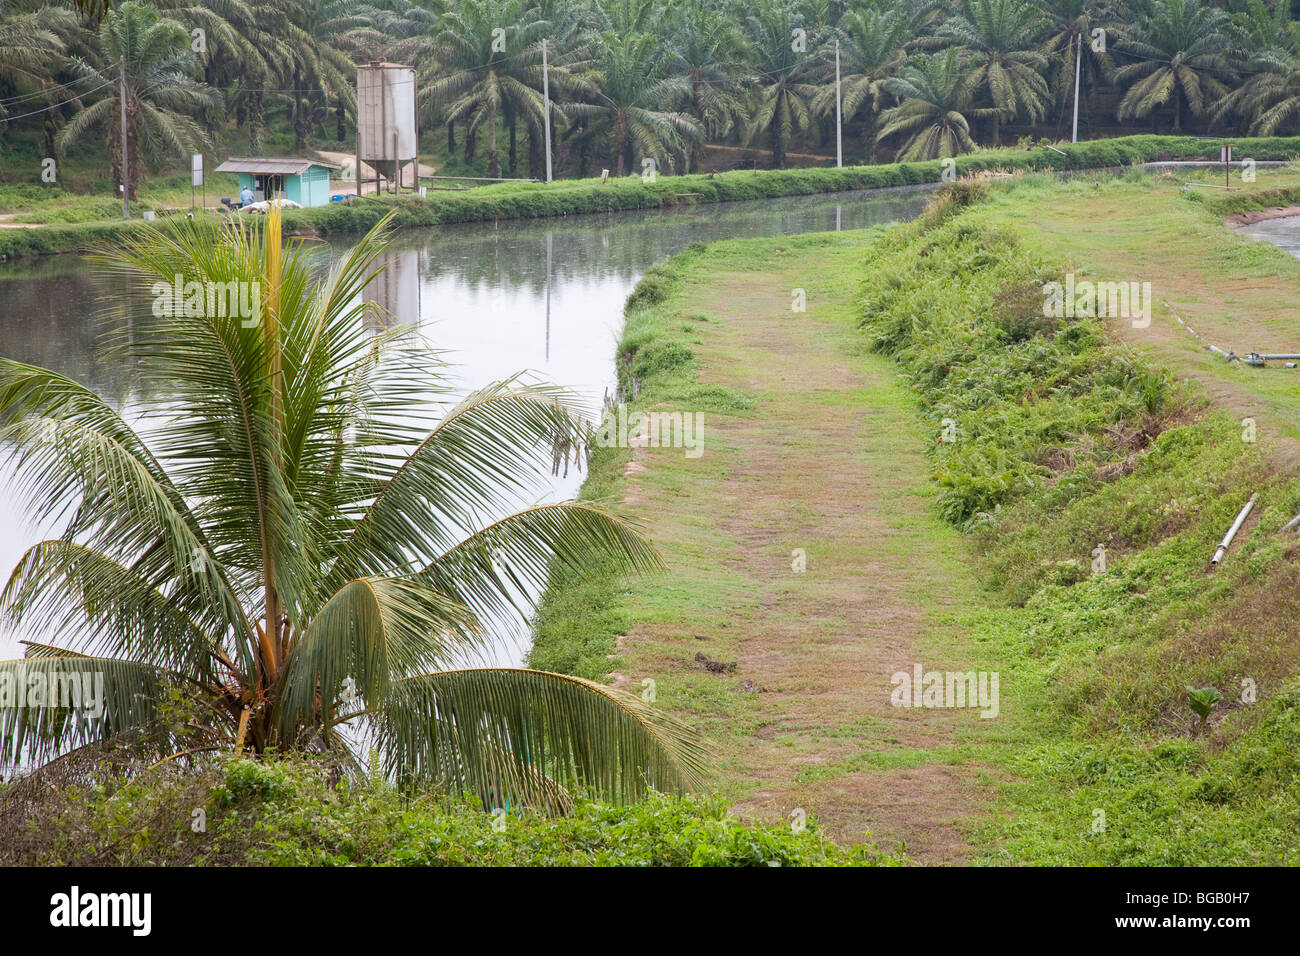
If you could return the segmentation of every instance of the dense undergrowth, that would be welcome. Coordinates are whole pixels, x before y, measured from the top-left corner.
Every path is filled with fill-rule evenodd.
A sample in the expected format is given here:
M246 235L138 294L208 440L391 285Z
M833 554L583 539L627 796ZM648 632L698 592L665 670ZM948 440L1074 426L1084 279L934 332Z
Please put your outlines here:
M1007 760L1013 769L1043 786L1015 786L1006 819L989 834L1016 860L1044 863L1210 864L1295 862L1300 854L1300 682L1300 541L1278 531L1300 507L1294 476L1276 473L1242 424L1207 408L1199 395L1105 335L1100 319L1043 319L1044 284L1062 276L1029 253L1013 234L990 227L980 216L980 184L962 185L923 216L872 247L864 268L863 329L874 347L895 357L938 436L931 459L945 518L974 533L984 575L1010 605L981 621L974 639L998 643L1012 670L1010 686L1032 714L1036 730ZM1211 571L1208 558L1239 509L1257 492L1258 504L1222 567ZM1203 722L1190 707L1189 688L1216 687L1223 699Z
M898 861L865 846L844 849L826 840L813 819L804 830L744 825L715 800L659 797L625 808L580 801L568 817L548 817L511 812L488 815L477 805L403 796L386 783L335 781L324 766L307 762L226 758L195 772L155 770L109 788L69 787L41 794L33 801L7 802L0 787L0 865L424 866L824 866L887 865Z
M414 197L365 197L352 203L286 211L285 229L317 235L369 231L388 211L395 211L397 228L428 227L447 223L543 217L656 208L680 204L711 203L938 182L946 170L942 161L932 161L832 168L739 171L660 177L649 183L634 175L602 184L599 179L557 181L553 183L507 183L459 191L431 191L425 201ZM987 150L956 158L955 172L961 174L990 170L1060 170L1113 167L1146 161L1211 157L1216 145L1191 137L1139 135L1061 145L1057 151L1044 148ZM0 258L19 255L88 250L138 226L128 222L82 222L36 228L0 230ZM1262 160L1288 159L1300 153L1300 136L1233 140L1239 154Z

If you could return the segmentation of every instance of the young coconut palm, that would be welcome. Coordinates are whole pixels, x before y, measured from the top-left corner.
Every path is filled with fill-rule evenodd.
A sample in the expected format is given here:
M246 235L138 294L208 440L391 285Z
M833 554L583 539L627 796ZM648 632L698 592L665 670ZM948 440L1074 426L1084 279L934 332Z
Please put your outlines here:
M640 701L589 681L535 670L465 667L486 644L485 626L545 583L554 564L583 572L601 564L643 570L659 566L658 552L621 520L580 504L543 504L497 518L542 475L552 441L582 443L586 428L561 390L509 381L484 387L445 410L438 400L439 362L408 328L373 331L375 305L360 296L383 249L387 219L331 268L299 242L281 248L278 211L271 211L265 231L222 231L199 221L143 231L100 260L156 299L152 314L134 315L126 343L154 401L139 431L89 390L51 371L0 359L0 436L35 520L69 514L63 534L29 549L13 572L0 603L15 626L58 630L60 647L31 643L26 659L0 663L0 684L89 674L103 675L103 713L61 707L54 698L0 711L0 768L39 764L61 755L127 749L144 760L215 749L335 752L345 760L351 747L374 747L390 777L562 810L572 787L590 788L613 800L635 799L648 789L689 790L701 779L703 749L691 732Z

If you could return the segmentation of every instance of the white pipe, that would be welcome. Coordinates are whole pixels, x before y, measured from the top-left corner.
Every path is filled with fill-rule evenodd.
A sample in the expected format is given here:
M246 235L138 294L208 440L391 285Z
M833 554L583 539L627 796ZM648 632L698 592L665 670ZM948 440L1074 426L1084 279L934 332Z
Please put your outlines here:
M1215 552L1211 562L1212 567L1217 565L1225 555L1228 548L1252 509L1257 497L1257 493L1252 496L1238 514L1235 520Z

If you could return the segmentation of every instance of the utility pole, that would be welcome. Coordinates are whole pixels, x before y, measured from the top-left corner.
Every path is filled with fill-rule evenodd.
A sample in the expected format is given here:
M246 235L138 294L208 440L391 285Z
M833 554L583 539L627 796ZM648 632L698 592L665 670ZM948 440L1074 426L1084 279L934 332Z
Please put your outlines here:
M129 198L128 147L125 71L125 60L123 55L119 60L120 86L119 90L120 108L121 143L122 161L121 160L123 219L130 219Z
M837 37L835 45L836 95L836 129L837 151L837 168L842 168L842 135L840 63L839 41Z
M552 181L551 128L547 47L547 40L543 37L542 44L543 76L545 165L546 172L545 179L548 183Z
M1080 31L1078 38L1076 54L1076 62L1074 92L1073 113L1072 143L1077 143L1078 106L1081 58L1082 34Z

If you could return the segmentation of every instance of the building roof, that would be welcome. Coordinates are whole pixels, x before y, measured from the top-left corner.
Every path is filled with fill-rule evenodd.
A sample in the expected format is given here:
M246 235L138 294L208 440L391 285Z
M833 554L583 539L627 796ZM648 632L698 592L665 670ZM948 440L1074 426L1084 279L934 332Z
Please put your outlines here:
M340 169L338 165L315 159L287 158L232 157L217 167L216 172L225 172L255 174L294 175L300 174L313 165L332 169Z

